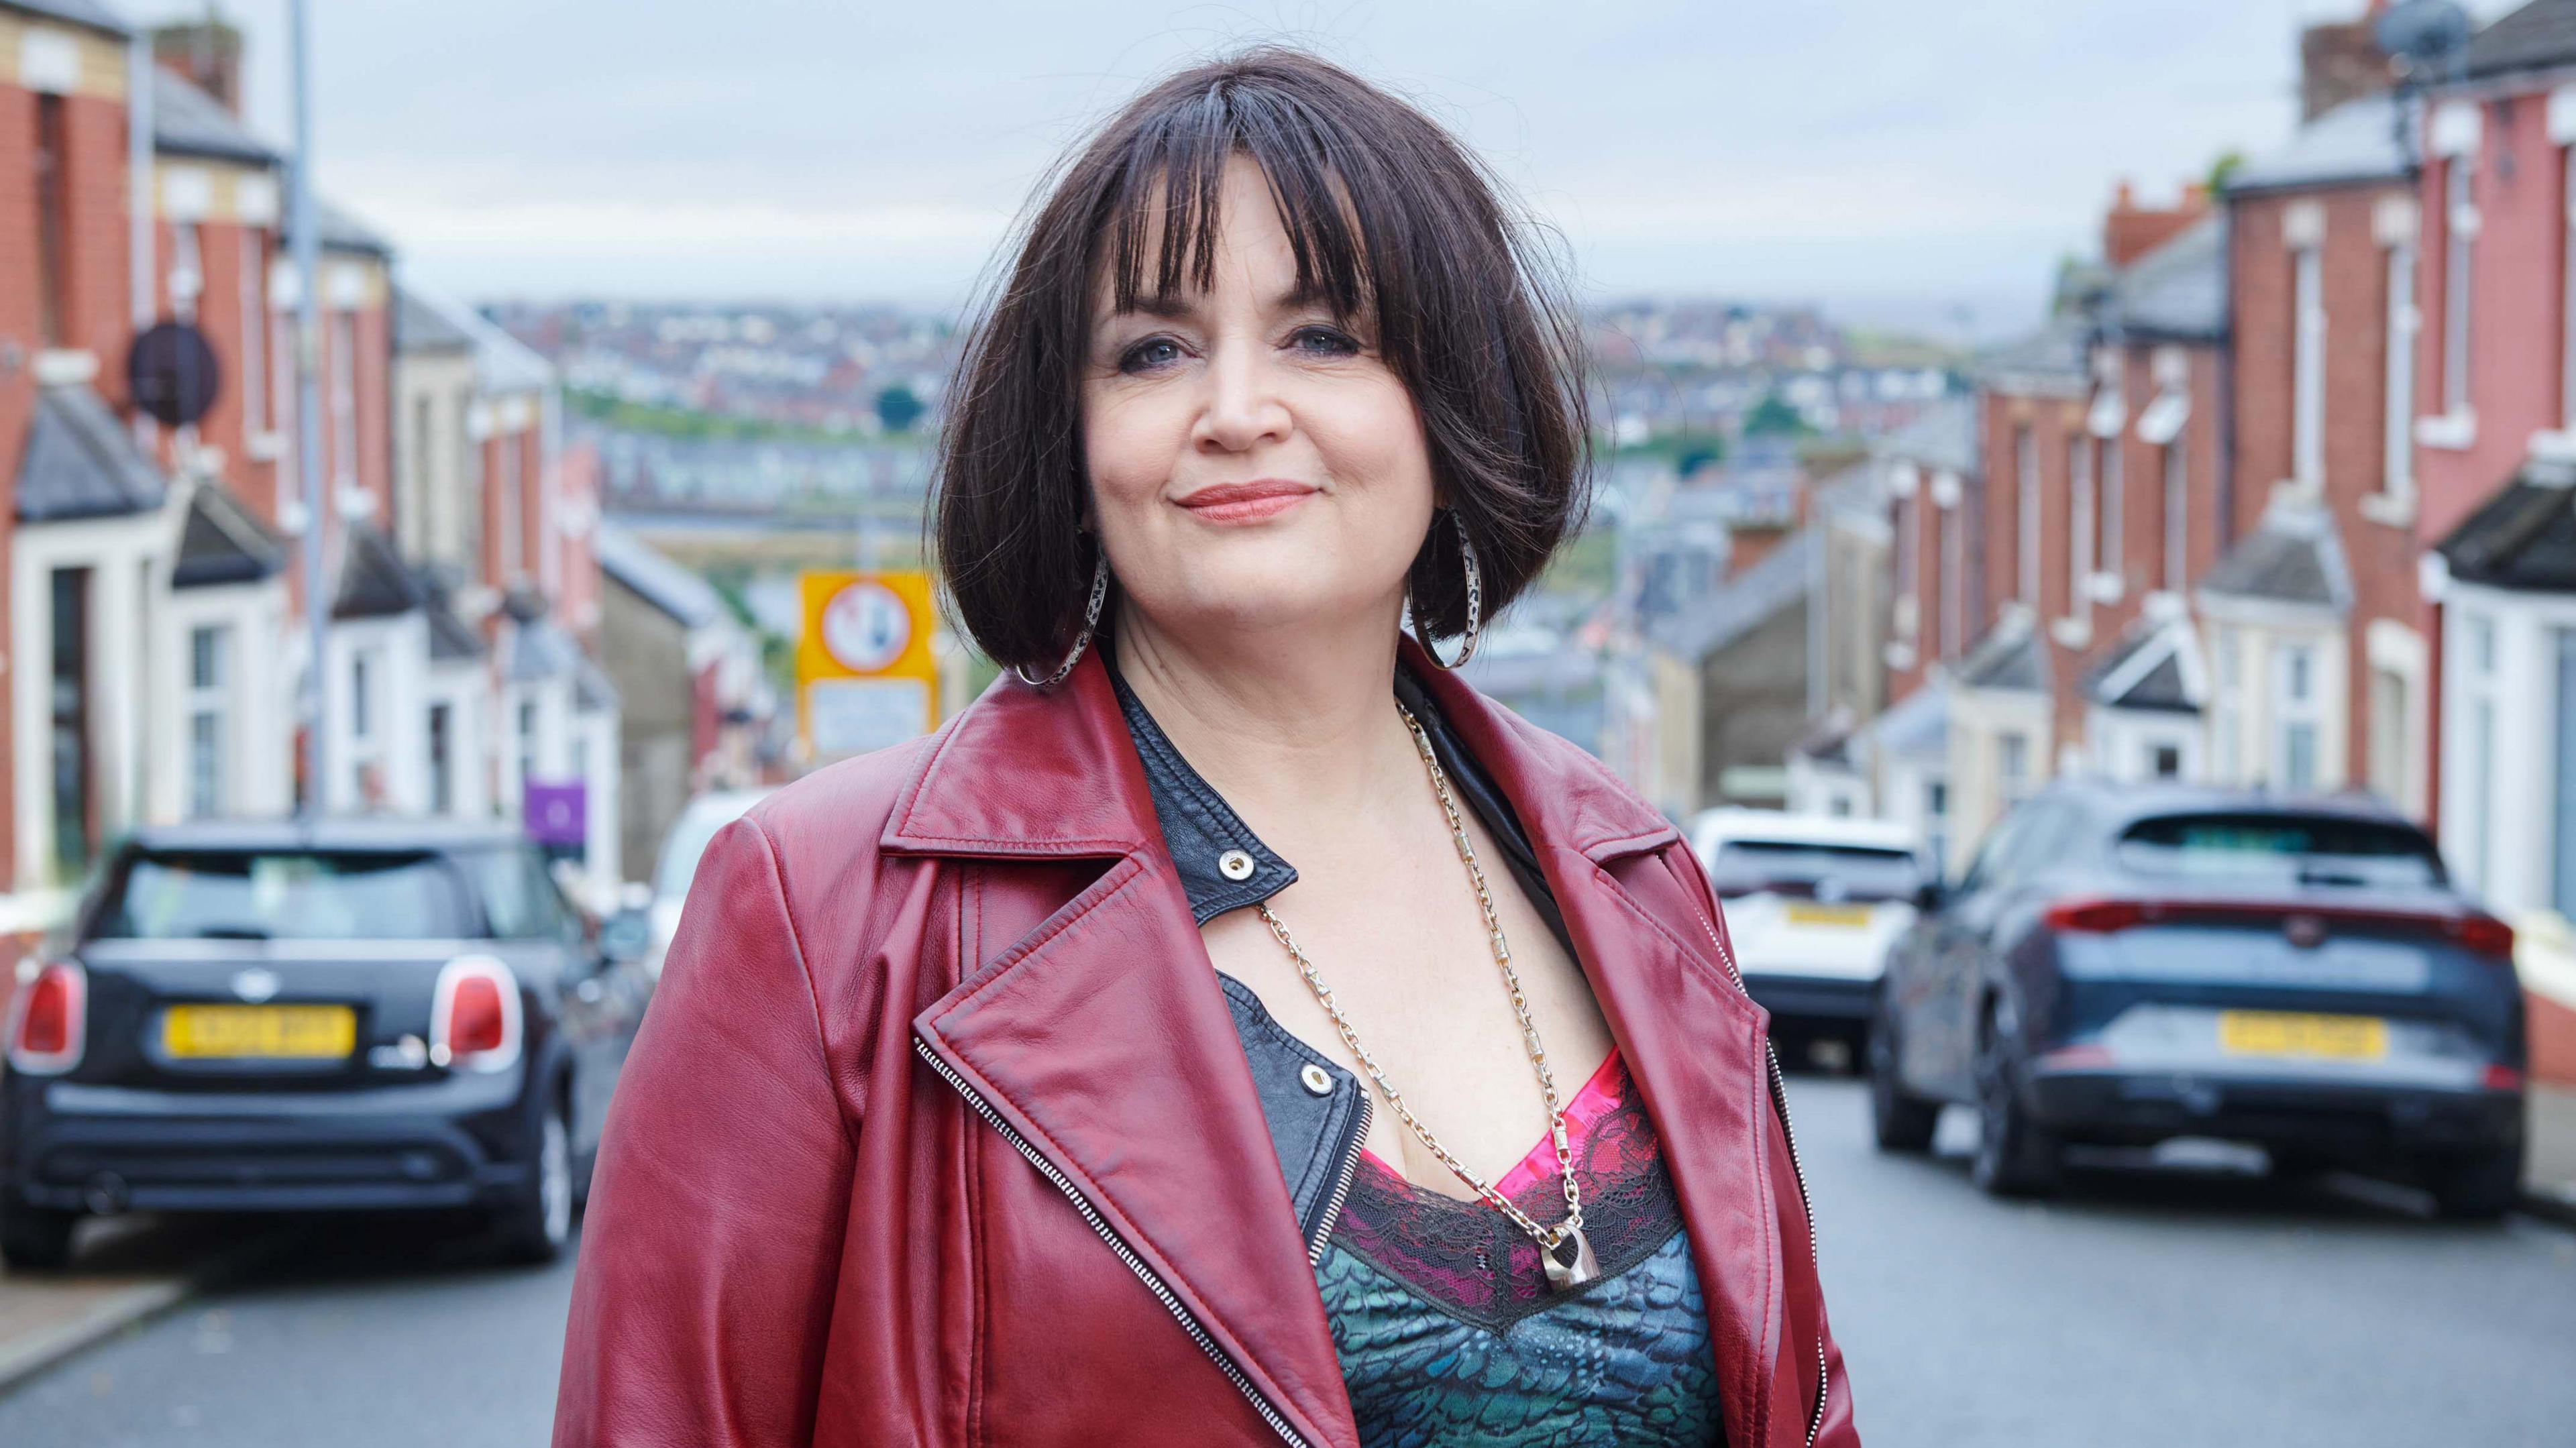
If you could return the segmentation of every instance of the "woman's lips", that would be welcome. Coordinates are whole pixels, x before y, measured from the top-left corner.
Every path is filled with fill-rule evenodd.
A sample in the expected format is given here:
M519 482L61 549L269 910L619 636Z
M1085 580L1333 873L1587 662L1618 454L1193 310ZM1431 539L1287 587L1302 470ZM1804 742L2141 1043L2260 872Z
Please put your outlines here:
M1267 480L1249 483L1215 485L1199 489L1178 502L1202 521L1223 524L1247 523L1265 520L1285 512L1317 491L1312 486L1284 481Z

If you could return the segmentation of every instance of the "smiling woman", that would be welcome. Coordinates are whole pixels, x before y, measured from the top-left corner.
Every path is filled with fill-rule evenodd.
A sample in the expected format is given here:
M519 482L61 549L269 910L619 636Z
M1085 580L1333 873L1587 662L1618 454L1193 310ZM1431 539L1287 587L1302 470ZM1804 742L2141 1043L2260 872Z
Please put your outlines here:
M835 766L774 794L710 843L618 1098L570 1318L557 1443L1070 1445L1206 1443L1851 1447L1851 1398L1827 1323L1780 1083L1704 874L1675 830L1595 760L1483 698L1452 670L1580 518L1589 481L1576 333L1526 224L1461 145L1415 108L1313 56L1273 48L1189 69L1146 91L1076 152L1036 210L951 391L935 513L936 547L962 625L1010 674L929 740Z

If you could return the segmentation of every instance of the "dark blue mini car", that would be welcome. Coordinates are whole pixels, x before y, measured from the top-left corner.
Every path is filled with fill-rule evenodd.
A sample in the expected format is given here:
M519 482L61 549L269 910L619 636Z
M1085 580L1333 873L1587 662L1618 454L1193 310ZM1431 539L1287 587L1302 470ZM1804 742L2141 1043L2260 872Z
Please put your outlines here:
M2433 842L2416 826L2366 800L2280 798L2181 786L2059 783L2018 806L1993 830L1955 890L1929 890L1921 919L1890 951L1868 1055L1875 1137L1882 1150L1927 1149L1941 1102L1975 1104L1984 1130L1971 1175L1998 1195L2049 1190L2067 1144L2142 1146L2182 1136L2248 1141L2269 1149L2277 1170L2357 1169L2425 1185L2448 1215L2493 1217L2515 1200L2523 1157L2524 1026L2510 929L2452 888Z
M110 858L67 940L20 965L10 993L0 1094L0 1252L11 1267L61 1265L79 1215L129 1210L318 1211L437 1208L486 1213L510 1256L543 1261L563 1248L613 1085L650 989L630 950L600 943L562 898L536 848L513 828L406 820L352 820L315 823L207 823L141 831Z

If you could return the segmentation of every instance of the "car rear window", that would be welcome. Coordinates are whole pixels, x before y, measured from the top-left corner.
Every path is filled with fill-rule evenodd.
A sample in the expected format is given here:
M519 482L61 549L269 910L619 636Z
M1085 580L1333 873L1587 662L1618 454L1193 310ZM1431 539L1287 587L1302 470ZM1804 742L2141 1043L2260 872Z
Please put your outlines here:
M2268 813L2176 815L2142 820L2124 831L2115 849L2120 864L2142 873L2241 880L2260 885L2433 886L2445 883L2445 873L2432 842L2418 830L2401 825L2334 817Z
M466 933L462 884L452 868L437 855L420 852L288 851L203 851L141 853L129 862L102 917L101 937L144 939L453 939Z
M1920 883L1920 867L1913 853L1877 847L1740 839L1723 842L1709 868L1713 886L1722 897L1766 892L1864 901L1911 898Z

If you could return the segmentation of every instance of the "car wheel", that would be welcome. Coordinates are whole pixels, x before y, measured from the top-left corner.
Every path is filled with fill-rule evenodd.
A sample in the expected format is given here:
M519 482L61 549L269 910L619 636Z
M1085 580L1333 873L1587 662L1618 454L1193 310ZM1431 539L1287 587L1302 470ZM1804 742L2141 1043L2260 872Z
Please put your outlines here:
M1892 1023L1882 1015L1867 1033L1864 1060L1869 1085L1872 1126L1876 1146L1883 1152L1921 1153L1929 1149L1937 1128L1939 1104L1910 1094L1902 1084L1898 1068L1897 1044Z
M2523 1162L2522 1152L2518 1145L2497 1150L2467 1155L2436 1158L2427 1165L2424 1176L2442 1216L2463 1220L2494 1220L2512 1208L2520 1193Z
M64 1268L70 1261L73 1235L81 1214L73 1211L33 1207L20 1203L0 1204L0 1261L13 1270L54 1270Z
M2021 1097L2010 1045L2010 1007L1998 1004L1982 1033L1975 1062L1975 1080L1981 1129L1978 1146L1971 1163L1971 1178L1980 1189L1995 1196L2040 1196L2052 1191L2057 1184L2060 1152L2055 1138L2035 1122Z
M556 1260L570 1240L574 1203L573 1167L570 1132L565 1110L559 1100L550 1100L539 1125L537 1155L529 1185L514 1202L500 1210L498 1225L505 1256L512 1261L538 1266Z

